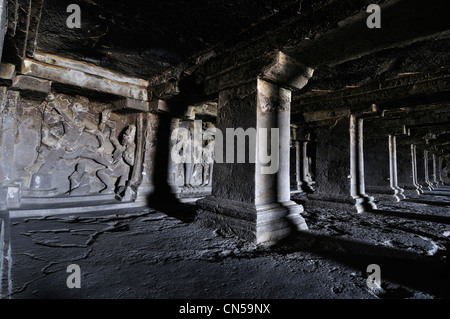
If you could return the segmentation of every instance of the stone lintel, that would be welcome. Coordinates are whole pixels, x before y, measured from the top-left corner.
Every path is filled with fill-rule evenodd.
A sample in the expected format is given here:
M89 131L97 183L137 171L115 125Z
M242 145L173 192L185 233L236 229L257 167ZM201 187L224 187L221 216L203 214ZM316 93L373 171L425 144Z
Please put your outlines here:
M115 107L119 110L128 111L149 112L149 102L145 101L132 99L130 98L126 98L124 99L120 99L114 103Z
M136 85L124 82L118 82L117 79L113 80L105 77L101 77L101 73L97 73L94 65L90 74L83 69L81 70L49 64L26 58L23 63L21 73L25 75L36 77L67 85L78 87L100 92L133 99L146 101L148 98L146 87Z
M365 138L366 137L386 137L390 135L395 136L401 136L408 135L408 131L404 125L394 126L387 126L381 125L379 126L375 124L372 126L366 125L364 129Z
M165 82L153 87L149 87L148 92L149 90L150 99L165 99L172 98L172 97L181 93L179 86L179 81L177 80L173 79L166 82Z
M314 122L327 120L343 118L344 117L348 117L350 114L350 109L348 108L341 108L343 109L330 110L332 111L325 110L313 112L307 112L303 113L303 115L305 122Z
M314 70L291 58L280 51L277 51L262 57L218 72L203 79L204 89L207 95L215 94L228 88L239 86L252 82L259 78L290 90L295 90L300 89L306 85Z
M279 50L275 55L275 56L271 64L265 68L259 76L260 79L274 83L279 86L284 87L292 91L303 88L307 84L308 80L312 77L314 70L304 65L300 62L288 56Z
M12 88L19 90L29 91L39 93L46 95L51 91L51 86L52 82L51 81L38 78L30 76L21 75L17 75L14 79L13 83L12 84Z
M165 100L154 100L149 102L149 111L151 112L158 113L163 112L165 113L170 112L170 108L168 104Z

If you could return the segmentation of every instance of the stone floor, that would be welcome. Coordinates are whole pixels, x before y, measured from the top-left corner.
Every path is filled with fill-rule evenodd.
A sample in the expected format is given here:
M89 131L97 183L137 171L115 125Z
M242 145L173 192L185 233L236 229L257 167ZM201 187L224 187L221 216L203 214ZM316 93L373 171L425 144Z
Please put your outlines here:
M367 215L333 209L312 208L303 214L311 230L296 234L273 246L256 246L245 242L229 234L199 227L190 205L186 205L186 211L177 210L175 214L149 209L135 209L129 211L12 219L12 299L35 298L93 298L148 299L179 298L220 299L224 298L275 299L375 299L393 298L429 299L450 297L450 274L448 264L448 251L450 247L450 205L411 202L398 203L378 202L379 211ZM372 290L367 287L367 267L371 264L378 264L381 270L381 289ZM65 283L69 275L66 270L72 263L81 267L81 289L69 289Z

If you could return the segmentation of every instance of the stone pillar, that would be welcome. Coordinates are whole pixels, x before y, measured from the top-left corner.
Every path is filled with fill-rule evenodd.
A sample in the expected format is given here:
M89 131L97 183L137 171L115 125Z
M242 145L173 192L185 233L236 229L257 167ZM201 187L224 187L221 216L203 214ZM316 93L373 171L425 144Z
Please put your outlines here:
M154 207L177 205L179 202L174 192L172 187L169 183L169 172L170 164L169 166L171 145L171 134L174 122L178 121L168 112L161 112L157 114L158 118L155 136L156 147L153 160L152 181L153 191L148 200L148 204Z
M394 195L397 199L397 201L399 201L406 198L403 194L404 190L398 186L398 182L397 159L397 155L396 136L392 135L389 135L389 154L390 176L390 186L394 191Z
M154 170L153 164L155 160L156 130L157 132L158 116L152 113L146 113L144 117L143 150L142 178L142 181L138 188L136 201L142 201L146 202L151 195L154 190L153 181L153 174Z
M308 145L308 140L295 140L296 158L296 173L297 189L305 193L311 193L314 191L312 187L312 182L309 170L308 157L307 151Z
M295 167L296 171L295 172L296 180L297 190L302 191L302 158L301 160L302 156L301 144L302 144L300 141L296 140L295 143Z
M429 168L430 168L429 154L427 150L424 150L424 165L425 183L429 190L434 190L434 186L431 181L430 178Z
M415 183L414 174L414 167L412 150L411 148L411 144L398 143L400 142L397 138L397 181L400 188L404 190L404 195L410 194L417 194L417 187Z
M434 187L438 188L439 186L438 178L437 173L438 173L437 168L437 161L436 156L433 152L432 157L432 170L433 168L432 175L432 182L434 186Z
M376 206L373 202L374 197L368 196L365 192L364 149L363 144L363 118L357 118L353 113L350 117L350 148L351 190L351 195L356 201L355 205L357 209L358 213L369 212L376 208Z
M439 156L438 159L438 169L437 167L438 174L437 172L438 176L439 183L442 187L443 186L445 185L443 179L442 174L443 162L443 158Z
M421 194L423 193L422 186L419 182L418 173L417 159L416 150L416 145L412 144L410 145L411 159L412 177L412 181L414 188L411 193L412 194ZM406 190L410 189L407 187L405 187Z
M426 183L425 172L425 166L426 168L425 162L424 151L421 149L416 145L415 146L415 155L416 161L417 177L417 181L422 191L421 193L423 193L423 189L429 185Z
M301 214L303 207L290 200L289 166L290 162L290 113L291 91L269 82L260 79L256 82L222 91L219 96L219 110L216 127L224 134L223 160L217 157L220 144L216 141L216 160L213 179L212 195L197 202L199 208L198 221L205 226L230 230L244 239L257 243L274 241L287 235L293 230L305 230L307 226ZM236 129L242 129L250 135L250 142L245 152L245 162L239 163L239 157L243 154L237 154L238 161L234 150L239 149L239 142L235 145L235 137L231 133ZM265 163L264 156L271 156L270 162ZM252 143L252 132L256 134L255 143ZM251 157L257 159L252 164ZM260 133L267 132L267 136Z
M363 120L352 114L350 117L339 120L332 128L320 128L317 130L316 183L315 193L308 196L311 205L330 206L340 206L345 207L350 205L354 205L358 212L364 212L371 211L377 207L373 202L373 197L368 196L365 192L364 159L363 140Z

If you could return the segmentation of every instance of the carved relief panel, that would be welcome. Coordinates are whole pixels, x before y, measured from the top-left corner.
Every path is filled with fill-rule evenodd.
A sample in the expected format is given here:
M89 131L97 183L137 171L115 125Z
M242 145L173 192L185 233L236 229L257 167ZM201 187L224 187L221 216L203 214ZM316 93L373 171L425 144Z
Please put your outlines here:
M16 153L29 153L27 167L22 162L25 192L26 196L53 196L57 195L78 196L97 194L120 194L124 192L127 186L135 163L136 139L136 115L115 114L110 108L108 104L90 101L86 98L78 96L74 97L61 94L50 94L45 102L38 106L23 105L23 120L18 136L24 136L24 144L17 147ZM33 152L24 148L27 143L36 145Z

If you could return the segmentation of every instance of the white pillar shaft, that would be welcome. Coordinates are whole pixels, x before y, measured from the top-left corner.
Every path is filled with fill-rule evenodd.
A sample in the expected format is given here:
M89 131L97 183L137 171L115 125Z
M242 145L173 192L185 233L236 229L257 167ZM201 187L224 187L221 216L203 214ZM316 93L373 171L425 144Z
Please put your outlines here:
M365 193L364 166L363 139L363 119L359 118L352 114L350 117L350 175L351 179L350 184L350 191L351 195L356 201L355 205L358 212L370 211L377 208L373 202L373 198L368 196Z

